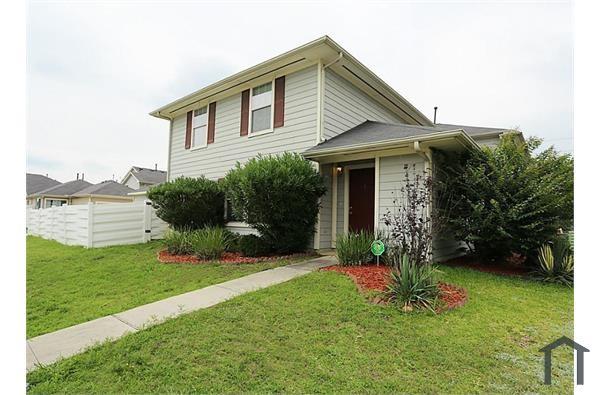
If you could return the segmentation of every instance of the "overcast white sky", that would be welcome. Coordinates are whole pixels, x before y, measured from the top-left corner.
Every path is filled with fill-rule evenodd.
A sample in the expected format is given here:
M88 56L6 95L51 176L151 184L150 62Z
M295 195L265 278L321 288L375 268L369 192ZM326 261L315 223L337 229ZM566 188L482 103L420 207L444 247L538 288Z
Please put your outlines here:
M528 136L536 134L563 152L572 152L573 83L572 68L573 56L571 6L567 3L488 4L484 3L379 3L374 5L346 2L337 3L229 2L129 2L117 4L106 1L91 4L30 2L28 12L28 82L27 170L67 181L83 171L91 182L120 177L133 165L166 168L168 123L147 115L150 111L168 102L243 69L326 34L330 36L432 119L434 105L439 106L438 122L483 126L518 127Z

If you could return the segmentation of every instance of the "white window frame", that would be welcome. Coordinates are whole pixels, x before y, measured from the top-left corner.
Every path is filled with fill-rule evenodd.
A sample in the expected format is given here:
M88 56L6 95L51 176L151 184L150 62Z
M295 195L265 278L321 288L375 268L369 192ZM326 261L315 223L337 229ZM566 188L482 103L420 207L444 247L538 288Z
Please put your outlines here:
M248 123L248 133L247 137L258 136L274 132L274 115L275 93L275 88L274 79L270 81L271 85L271 101L270 108L271 106L270 123L270 128L255 132L252 132L252 115L253 111L252 104L252 95L254 88L258 87L265 84L269 83L268 81L257 85L250 89Z
M192 113L192 128L191 135L192 133L191 140L191 150L195 150L205 148L207 147L208 134L209 114L209 109L207 104L205 106L194 109ZM195 122L196 116L194 115L195 111L203 109L204 107L206 110L206 122L205 126L206 130L204 141L199 144L196 144L195 137L195 128L202 125L196 126Z

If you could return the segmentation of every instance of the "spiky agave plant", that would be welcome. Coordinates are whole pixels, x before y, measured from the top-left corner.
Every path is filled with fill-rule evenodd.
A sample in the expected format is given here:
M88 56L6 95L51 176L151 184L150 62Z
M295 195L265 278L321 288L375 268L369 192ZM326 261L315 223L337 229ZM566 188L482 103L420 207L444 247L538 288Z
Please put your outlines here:
M534 276L542 281L559 283L571 286L574 280L574 257L567 238L558 238L553 245L545 244L538 249L538 257L539 265Z
M440 291L437 287L436 275L437 269L429 264L416 264L410 261L408 255L404 254L401 258L400 264L395 264L391 274L390 284L386 293L390 301L396 303L401 306L404 311L411 311L414 307L419 308L426 308L432 311Z

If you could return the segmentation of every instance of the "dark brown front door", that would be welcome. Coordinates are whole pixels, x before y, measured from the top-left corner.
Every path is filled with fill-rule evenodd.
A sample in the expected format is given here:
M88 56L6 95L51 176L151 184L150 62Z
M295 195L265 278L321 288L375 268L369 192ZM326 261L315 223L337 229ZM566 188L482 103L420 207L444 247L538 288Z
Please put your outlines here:
M373 231L374 221L374 210L375 180L374 168L366 168L364 169L355 169L349 171L349 230L356 232L362 230Z

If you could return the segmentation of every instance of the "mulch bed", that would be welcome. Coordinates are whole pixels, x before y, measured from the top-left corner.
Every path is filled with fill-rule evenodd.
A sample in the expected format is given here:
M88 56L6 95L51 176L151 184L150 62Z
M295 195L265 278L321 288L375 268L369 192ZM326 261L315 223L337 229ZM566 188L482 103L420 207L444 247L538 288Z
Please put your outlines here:
M524 276L528 274L528 271L517 258L511 261L505 262L489 262L483 263L479 261L474 257L470 256L464 256L451 259L443 263L442 265L464 267L483 272L505 275L516 276Z
M195 264L217 263L222 264L249 264L268 261L273 261L293 258L305 256L309 254L296 254L280 256L249 257L245 257L238 253L224 252L220 260L216 261L212 260L203 260L193 255L178 255L170 254L166 249L158 252L157 257L159 262L163 263L172 264L178 263Z
M385 291L389 282L391 270L389 266L380 265L344 266L339 266L331 266L321 269L325 271L334 271L348 275L355 283L361 292L374 291ZM463 306L468 299L467 292L464 288L443 282L439 282L438 287L440 291L440 299L443 307L438 308L436 312L441 312ZM375 301L381 303L380 298Z

